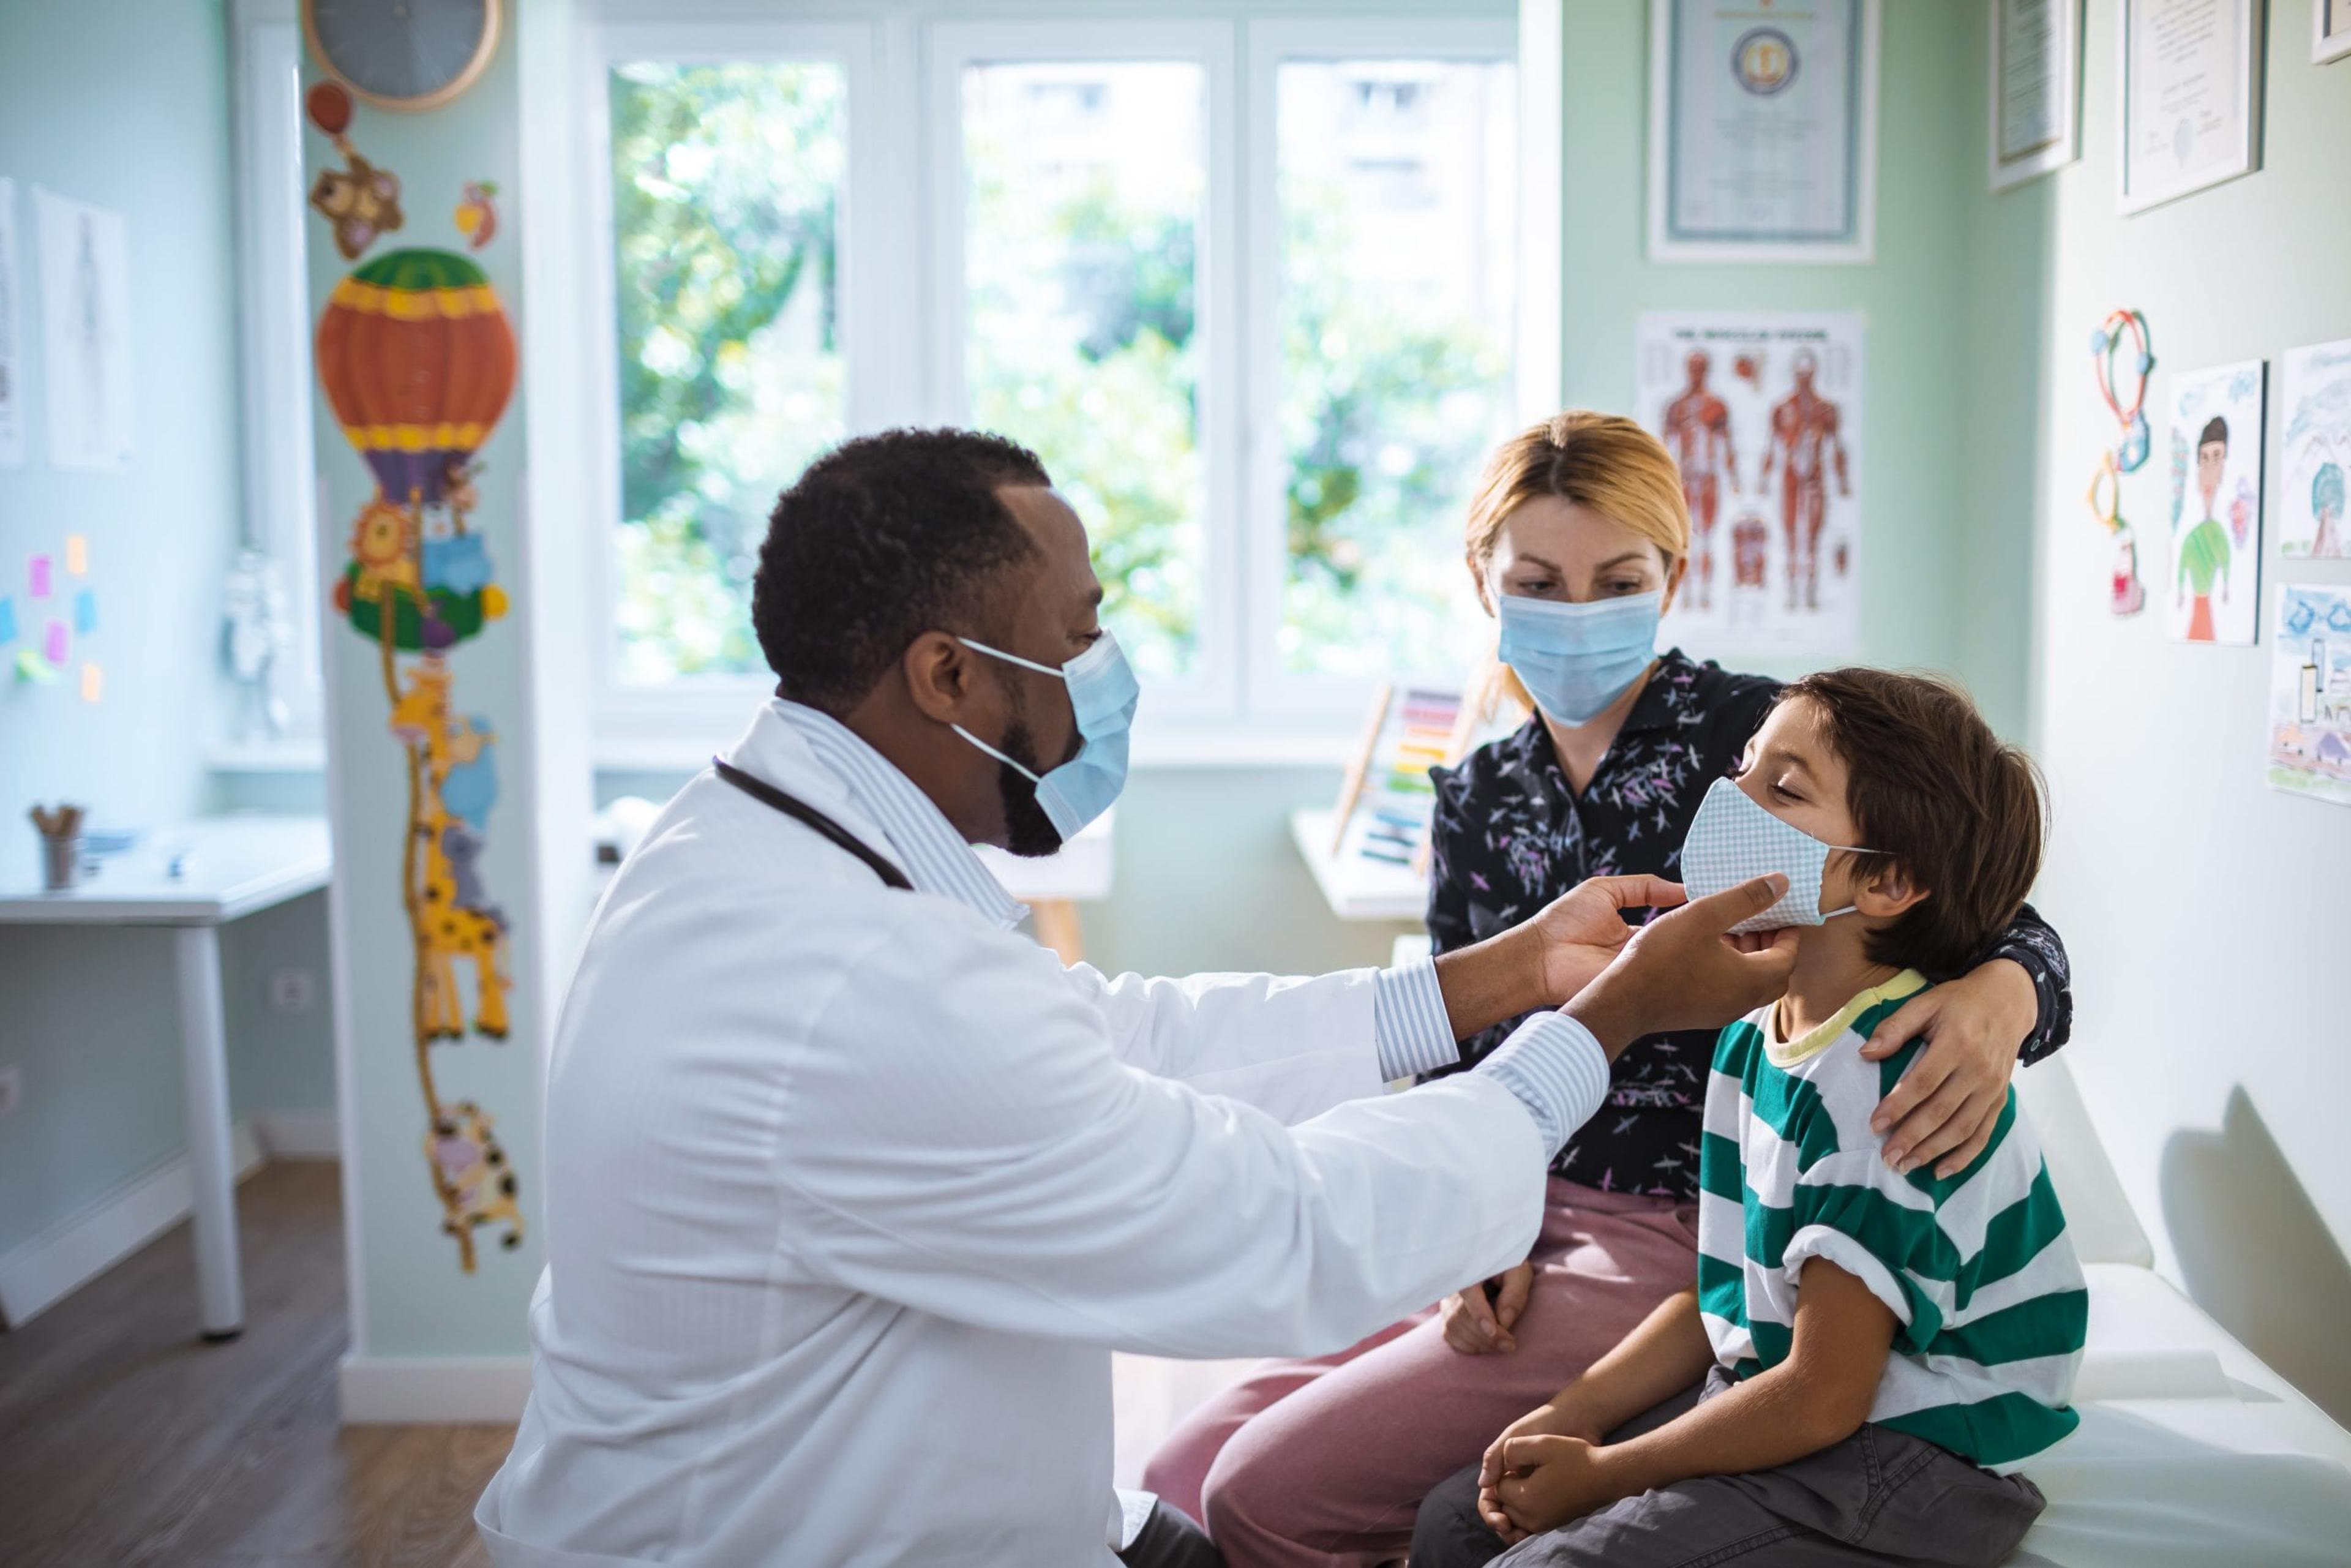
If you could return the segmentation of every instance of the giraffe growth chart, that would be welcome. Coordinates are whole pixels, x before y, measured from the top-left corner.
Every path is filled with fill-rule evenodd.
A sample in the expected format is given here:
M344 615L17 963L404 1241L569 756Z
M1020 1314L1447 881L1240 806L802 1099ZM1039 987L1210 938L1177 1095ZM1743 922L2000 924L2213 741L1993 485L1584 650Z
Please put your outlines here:
M517 342L501 303L480 266L454 251L403 247L360 266L338 282L318 323L315 363L341 432L372 471L376 488L353 522L347 562L332 591L336 611L376 649L392 736L404 754L406 803L400 892L413 949L409 1019L425 1113L421 1152L463 1270L475 1271L476 1228L501 1226L500 1245L518 1248L523 1229L517 1176L495 1135L493 1117L471 1100L444 1100L435 1081L434 1053L476 1034L502 1042L508 1035L509 922L485 885L481 867L487 818L496 794L495 726L457 705L450 653L507 612L483 536L469 525L478 502L475 456L507 405L517 377ZM322 177L311 204L332 223L347 258L356 260L382 229L401 226L396 205L360 235L336 213L332 177ZM338 85L321 84L308 96L309 116L349 158L350 99Z

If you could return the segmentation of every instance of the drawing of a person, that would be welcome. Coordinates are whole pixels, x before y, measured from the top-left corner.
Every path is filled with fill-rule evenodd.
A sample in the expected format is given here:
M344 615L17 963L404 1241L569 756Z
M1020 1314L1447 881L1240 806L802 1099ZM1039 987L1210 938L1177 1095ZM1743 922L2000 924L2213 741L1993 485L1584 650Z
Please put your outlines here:
M1701 611L1710 606L1714 561L1713 544L1719 498L1719 479L1727 476L1735 493L1739 487L1728 407L1707 385L1711 358L1703 349L1693 349L1686 359L1687 388L1664 409L1661 434L1676 458L1695 535L1695 602Z
M1820 362L1811 349L1798 350L1792 361L1792 392L1771 410L1769 441L1758 483L1768 486L1775 464L1781 467L1782 528L1787 546L1788 610L1817 610L1818 549L1827 514L1826 469L1833 465L1840 497L1851 495L1839 405L1820 396L1813 388Z
M2322 464L2313 477L2311 495L2311 510L2315 522L2315 532L2309 550L2314 557L2332 557L2348 554L2341 530L2346 507L2346 481L2342 468L2332 461Z
M2199 438L2195 461L2197 486L2205 508L2203 517L2181 540L2175 580L2175 604L2181 602L2191 590L2195 600L2185 640L2216 642L2210 601L2217 579L2221 601L2227 602L2231 559L2227 530L2213 516L2226 465L2229 433L2225 418L2216 415L2206 423Z

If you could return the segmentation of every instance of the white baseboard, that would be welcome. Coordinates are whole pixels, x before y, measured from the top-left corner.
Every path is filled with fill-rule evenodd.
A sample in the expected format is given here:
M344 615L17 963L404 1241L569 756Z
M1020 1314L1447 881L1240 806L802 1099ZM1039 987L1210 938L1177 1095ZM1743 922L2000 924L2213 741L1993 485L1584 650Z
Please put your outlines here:
M193 1186L188 1157L183 1153L121 1185L84 1209L0 1256L0 1313L10 1325L21 1325L185 1218L191 1210ZM242 1180L264 1162L263 1147L252 1124L241 1119L234 1127L233 1149L237 1180Z
M250 1118L269 1159L297 1161L335 1160L340 1157L340 1132L337 1113L332 1110L257 1112Z
M529 1390L530 1363L527 1356L426 1357L369 1357L353 1353L343 1357L340 1370L340 1413L343 1425L445 1423L511 1423L520 1418Z

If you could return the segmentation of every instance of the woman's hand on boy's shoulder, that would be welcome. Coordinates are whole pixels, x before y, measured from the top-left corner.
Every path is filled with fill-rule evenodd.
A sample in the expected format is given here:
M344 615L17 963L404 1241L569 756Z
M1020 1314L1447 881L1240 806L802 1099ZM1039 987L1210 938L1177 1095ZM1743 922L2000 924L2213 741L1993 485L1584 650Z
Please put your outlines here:
M1884 1138L1882 1155L1889 1167L1905 1176L1937 1160L1936 1177L1944 1179L1963 1170L1981 1154L1995 1132L2020 1051L2038 1019L2038 997L2030 976L2016 962L2001 957L1982 965L1968 975L1921 992L1878 1026L1860 1051L1865 1060L1884 1061L1923 1034L1928 1041L1873 1114L1872 1128Z

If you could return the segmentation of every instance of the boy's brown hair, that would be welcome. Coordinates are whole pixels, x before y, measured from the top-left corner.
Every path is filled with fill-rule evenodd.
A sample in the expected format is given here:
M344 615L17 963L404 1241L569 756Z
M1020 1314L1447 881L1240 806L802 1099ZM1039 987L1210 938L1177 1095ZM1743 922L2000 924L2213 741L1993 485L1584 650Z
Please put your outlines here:
M1781 700L1809 699L1819 717L1824 739L1848 768L1847 803L1863 845L1898 861L1931 894L1869 937L1867 955L1874 962L1916 968L1937 979L1969 969L2014 918L2038 874L2046 829L2038 769L2025 753L1998 738L1960 688L1937 677L1851 666L1809 675L1786 686Z

